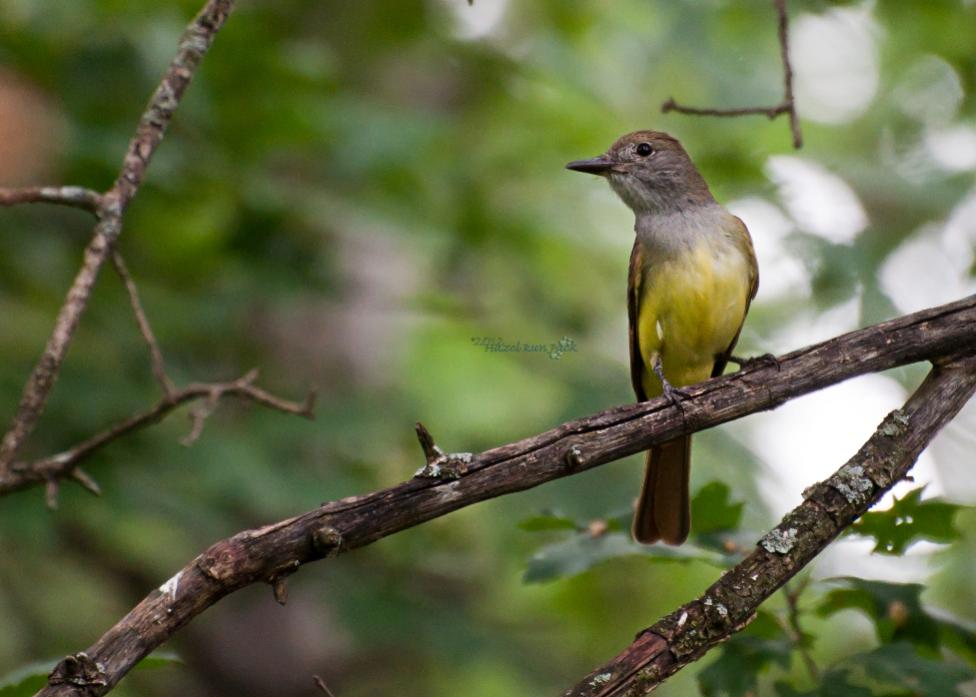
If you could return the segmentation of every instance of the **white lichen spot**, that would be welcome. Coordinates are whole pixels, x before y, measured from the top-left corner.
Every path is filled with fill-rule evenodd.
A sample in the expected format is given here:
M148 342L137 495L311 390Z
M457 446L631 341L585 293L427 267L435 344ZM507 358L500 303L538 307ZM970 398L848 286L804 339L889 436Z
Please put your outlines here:
M607 673L602 673L594 677L590 682L591 685L596 686L600 686L604 685L610 681L612 677L612 672L605 672Z
M159 587L160 592L169 597L171 601L175 601L182 572L181 570Z
M715 608L718 613L721 617L726 618L729 614L728 609L722 604L716 604Z
M760 542L761 546L768 552L773 553L785 554L792 550L796 542L797 529L792 527L785 530L775 528L765 535Z
M678 620L677 625L678 627L682 627L686 623L688 618L688 614L687 611L681 613L681 615Z

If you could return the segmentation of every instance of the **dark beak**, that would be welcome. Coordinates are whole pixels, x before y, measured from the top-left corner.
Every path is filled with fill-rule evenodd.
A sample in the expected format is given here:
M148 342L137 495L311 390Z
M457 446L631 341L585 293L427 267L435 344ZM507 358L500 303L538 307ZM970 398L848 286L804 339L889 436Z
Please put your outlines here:
M603 175L610 170L614 163L604 154L595 158L584 160L579 160L568 163L565 167L570 170L598 175Z

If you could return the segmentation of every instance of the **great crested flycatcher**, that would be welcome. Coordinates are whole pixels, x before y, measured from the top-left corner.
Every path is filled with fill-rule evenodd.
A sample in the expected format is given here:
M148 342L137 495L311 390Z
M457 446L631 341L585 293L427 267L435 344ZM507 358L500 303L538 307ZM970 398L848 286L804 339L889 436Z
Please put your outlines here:
M566 168L606 177L614 191L634 211L636 237L630 260L628 282L629 343L632 384L639 402L664 394L674 402L676 389L723 373L758 285L758 268L751 239L745 224L715 201L703 178L679 142L667 133L647 130L621 136L603 156L569 163ZM665 542L676 546L686 540L690 527L689 475L691 437L681 436L655 446L647 453L644 480L632 525L632 536L641 543Z

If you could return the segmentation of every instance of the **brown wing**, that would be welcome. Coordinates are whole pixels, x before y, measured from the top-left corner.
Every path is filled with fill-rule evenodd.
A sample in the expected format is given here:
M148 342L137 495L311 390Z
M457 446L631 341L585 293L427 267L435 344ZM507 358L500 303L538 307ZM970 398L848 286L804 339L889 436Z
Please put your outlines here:
M741 245L741 250L745 253L749 261L749 291L742 320L736 333L726 350L716 357L711 376L716 377L722 375L732 352L738 340L752 301L757 293L759 281L758 266L752 241L747 228L743 221L735 216L731 216L737 228L736 233L732 238Z
M641 270L642 262L639 245L636 238L630 258L628 278L628 316L631 375L632 385L638 401L645 401L647 397L643 386L643 376L645 368L639 345L638 326L638 317L642 275Z

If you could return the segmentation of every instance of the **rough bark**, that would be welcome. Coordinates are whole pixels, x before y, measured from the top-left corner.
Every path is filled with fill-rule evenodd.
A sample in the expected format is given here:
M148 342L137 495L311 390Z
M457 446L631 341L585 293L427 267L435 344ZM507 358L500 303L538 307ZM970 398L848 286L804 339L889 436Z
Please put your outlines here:
M475 455L441 455L428 434L423 438L427 477L417 477L387 490L327 503L307 513L217 542L150 594L86 651L70 657L58 665L42 695L102 695L140 660L204 610L229 593L257 581L271 584L279 601L285 598L285 578L306 563L344 552L482 500L525 489L648 449L653 444L776 406L792 398L859 375L921 360L942 360L976 351L976 300L976 296L859 330L769 361L758 360L744 370L688 388L689 397L676 406L663 399L619 407L561 425L545 433ZM811 548L794 540L789 548L806 551ZM919 392L925 396L933 390L931 379ZM849 514L842 510L832 526ZM832 509L822 511L827 521ZM914 408L906 418L916 419Z

